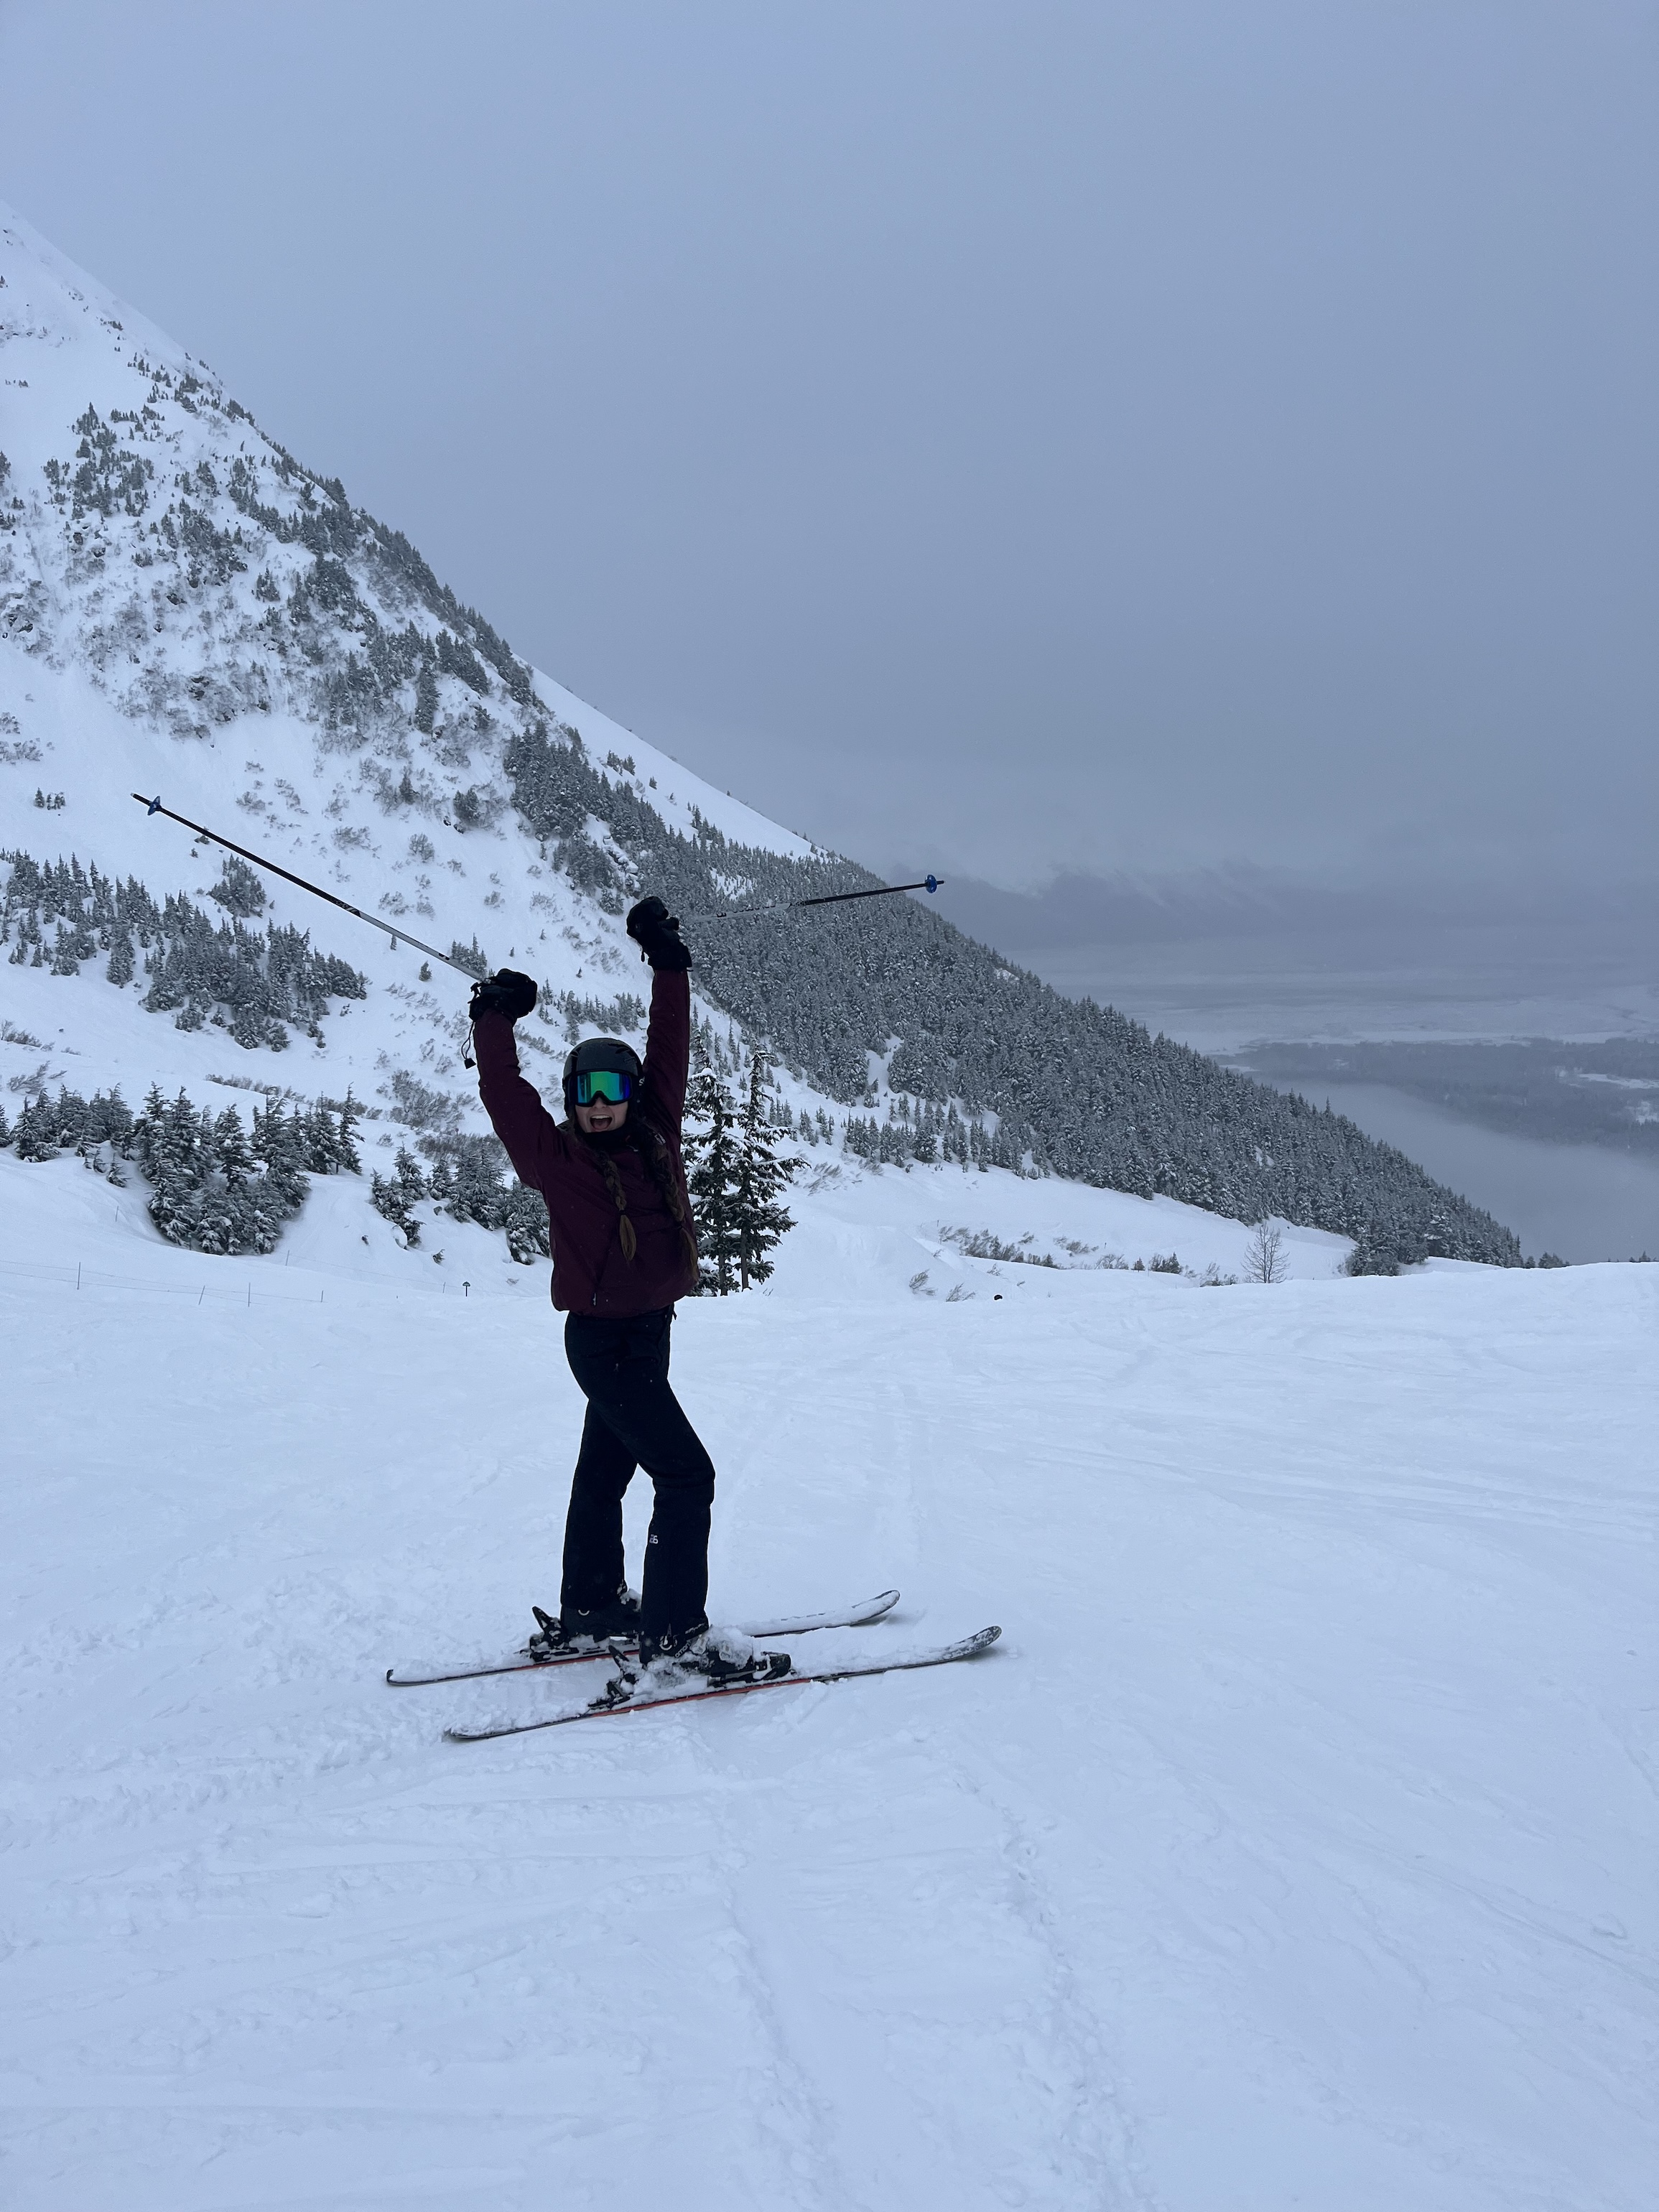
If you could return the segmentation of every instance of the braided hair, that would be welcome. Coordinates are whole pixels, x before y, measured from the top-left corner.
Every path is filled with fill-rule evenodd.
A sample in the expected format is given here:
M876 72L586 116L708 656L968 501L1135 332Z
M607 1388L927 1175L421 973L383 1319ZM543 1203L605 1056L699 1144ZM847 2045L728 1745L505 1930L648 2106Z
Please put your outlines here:
M630 1114L622 1133L623 1139L639 1156L678 1228L685 1254L694 1271L698 1264L697 1246L665 1139L647 1118ZM582 1144L601 1173L617 1211L619 1243L626 1262L632 1266L637 1252L637 1235L627 1210L627 1196L610 1150L591 1142L572 1115L568 1127Z

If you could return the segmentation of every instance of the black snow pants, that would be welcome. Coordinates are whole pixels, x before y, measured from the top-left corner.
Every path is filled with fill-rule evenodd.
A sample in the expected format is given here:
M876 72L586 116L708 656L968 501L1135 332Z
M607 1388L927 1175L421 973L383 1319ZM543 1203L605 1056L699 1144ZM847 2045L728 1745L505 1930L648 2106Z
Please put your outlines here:
M569 1367L588 1402L567 1520L560 1610L591 1612L612 1601L623 1580L623 1498L637 1466L643 1467L653 1484L654 1498L641 1589L641 1634L660 1641L684 1635L704 1623L708 1582L708 1548L715 1476L713 1463L669 1385L671 1308L621 1319L571 1313L566 1319L565 1346Z

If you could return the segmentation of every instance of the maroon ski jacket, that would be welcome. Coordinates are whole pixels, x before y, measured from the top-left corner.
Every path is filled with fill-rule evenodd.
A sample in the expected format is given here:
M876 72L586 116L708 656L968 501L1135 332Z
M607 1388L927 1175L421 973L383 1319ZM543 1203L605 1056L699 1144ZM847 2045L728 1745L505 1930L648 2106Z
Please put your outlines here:
M520 1069L512 1024L502 1015L481 1015L474 1029L481 1099L522 1183L540 1191L549 1208L554 1267L551 1301L559 1310L624 1317L666 1307L696 1289L696 1271L649 1170L631 1145L619 1145L611 1153L628 1201L638 1248L631 1264L622 1252L617 1205L592 1151L568 1123L556 1122ZM689 1072L690 1019L689 981L685 975L658 970L653 980L642 1084L629 1111L650 1121L665 1142L670 1171L686 1198L680 1136Z

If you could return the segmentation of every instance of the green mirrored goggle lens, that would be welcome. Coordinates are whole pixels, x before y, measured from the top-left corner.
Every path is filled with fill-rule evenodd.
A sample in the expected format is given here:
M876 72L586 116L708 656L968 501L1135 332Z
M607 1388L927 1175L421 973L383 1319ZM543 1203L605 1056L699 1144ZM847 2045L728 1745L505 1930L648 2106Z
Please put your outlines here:
M617 1104L626 1100L633 1094L633 1078L625 1073L607 1070L580 1072L575 1078L575 1094L577 1103L586 1106L601 1098Z

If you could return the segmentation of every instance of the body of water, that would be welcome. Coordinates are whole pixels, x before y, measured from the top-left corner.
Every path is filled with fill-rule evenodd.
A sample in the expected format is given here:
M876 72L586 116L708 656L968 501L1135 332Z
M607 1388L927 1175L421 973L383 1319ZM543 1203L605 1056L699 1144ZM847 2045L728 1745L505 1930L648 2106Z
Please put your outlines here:
M1297 969L1284 947L1215 946L1212 962L1190 947L1118 948L1115 962L1075 949L1032 962L1056 987L1094 996L1169 1036L1211 1053L1237 1054L1259 1040L1487 1040L1538 1037L1587 1039L1659 1035L1659 987L1643 975L1564 962L1555 973L1534 962L1505 971L1497 964L1346 968L1338 961ZM1549 1251L1574 1262L1631 1259L1644 1250L1659 1259L1659 1163L1601 1145L1564 1142L1495 1130L1448 1108L1380 1083L1334 1084L1280 1081L1346 1115L1370 1134L1393 1145L1514 1231L1530 1255Z
M1082 944L1017 955L1059 989L1109 1005L1179 1042L1230 1059L1268 1039L1291 1042L1571 1040L1659 1036L1659 986L1650 959L1564 950L1556 958L1529 940L1504 957L1468 948L1401 945L1394 965L1337 942L1311 949L1306 939L1255 935L1200 942ZM1263 1073L1259 1078L1332 1104L1373 1136L1390 1143L1515 1231L1528 1255L1550 1251L1577 1263L1659 1253L1659 1162L1604 1146L1505 1133L1386 1083L1289 1082Z
M1496 1132L1409 1094L1380 1085L1321 1085L1315 1103L1328 1103L1371 1135L1397 1146L1443 1182L1464 1194L1516 1231L1527 1252L1535 1256L1547 1250L1572 1261L1630 1259L1644 1250L1659 1259L1659 1164L1603 1146L1554 1143Z

